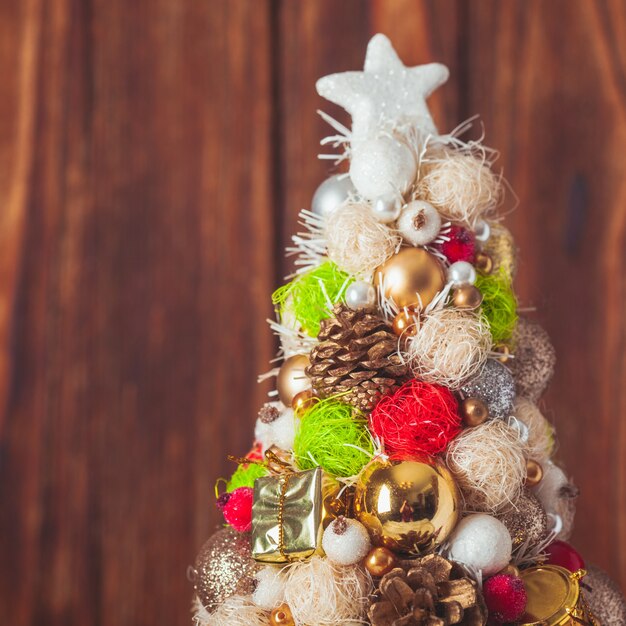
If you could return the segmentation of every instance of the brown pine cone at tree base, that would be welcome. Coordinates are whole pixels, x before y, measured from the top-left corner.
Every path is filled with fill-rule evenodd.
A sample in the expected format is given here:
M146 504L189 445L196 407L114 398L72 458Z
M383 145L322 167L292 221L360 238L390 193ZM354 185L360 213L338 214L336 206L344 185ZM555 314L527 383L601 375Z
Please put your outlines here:
M463 626L482 626L486 623L487 612L480 591L475 582L466 576L461 568L439 555L431 554L419 559L402 561L401 566L392 570L380 580L378 591L368 612L372 626L447 626L457 624Z
M398 338L394 333L391 325L381 317L363 309L353 310L343 304L337 304L334 310L334 317L322 320L318 337L320 343L314 347L310 355L311 364L306 370L316 392L323 397L342 394L341 400L365 412L370 412L382 395L394 390L405 381L409 374L409 369L398 353Z

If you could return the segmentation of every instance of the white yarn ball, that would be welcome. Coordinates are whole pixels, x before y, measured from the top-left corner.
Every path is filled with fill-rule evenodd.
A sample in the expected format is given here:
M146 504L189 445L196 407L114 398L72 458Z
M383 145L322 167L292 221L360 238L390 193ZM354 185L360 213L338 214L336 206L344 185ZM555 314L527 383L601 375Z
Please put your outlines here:
M449 539L448 558L463 564L477 571L482 571L483 576L489 576L498 572L508 565L511 559L512 549L512 541L509 532L504 524L490 515L480 513L470 515L463 519L457 526Z
M280 568L271 566L265 566L255 574L256 587L251 598L253 603L259 607L269 611L279 606L284 602L285 586L284 576Z
M333 521L324 531L322 541L322 546L327 557L332 561L340 565L353 565L365 558L371 546L369 534L364 525L355 519L340 517Z
M289 450L293 449L295 435L297 427L297 419L292 409L284 406L281 401L266 403L278 411L278 417L270 422L265 422L260 418L257 419L255 426L255 437L256 441L260 442L264 451L274 445L283 450Z
M394 138L387 136L382 136L377 138L363 141L353 145L350 169L350 177L358 192L364 197L371 200L387 194L404 193L416 178L417 168L415 157L407 145Z
M424 201L417 200L411 202L404 207L397 221L397 229L401 236L407 241L416 246L428 244L436 238L440 230L442 221L439 213L433 205Z

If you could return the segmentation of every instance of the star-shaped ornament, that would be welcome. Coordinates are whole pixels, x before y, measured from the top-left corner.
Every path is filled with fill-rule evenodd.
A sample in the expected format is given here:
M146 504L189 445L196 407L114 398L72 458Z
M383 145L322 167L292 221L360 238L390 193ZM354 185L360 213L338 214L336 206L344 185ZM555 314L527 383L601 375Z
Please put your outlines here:
M318 80L316 86L318 93L323 97L343 107L352 117L352 143L375 137L381 129L385 129L408 122L416 126L426 134L438 134L426 103L426 98L448 79L449 71L445 65L434 63L413 67L406 67L399 58L388 38L378 33L369 41L363 71L353 71L328 75Z

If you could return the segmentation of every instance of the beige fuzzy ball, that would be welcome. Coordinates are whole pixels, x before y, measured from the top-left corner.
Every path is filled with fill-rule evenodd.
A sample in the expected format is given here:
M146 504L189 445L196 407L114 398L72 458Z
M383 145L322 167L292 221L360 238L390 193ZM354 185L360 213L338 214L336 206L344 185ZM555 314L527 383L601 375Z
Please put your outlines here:
M526 444L527 454L529 458L542 462L550 458L553 452L555 443L554 432L554 428L542 414L536 404L527 398L517 396L515 401L513 413L515 417L523 423L528 428L528 438Z

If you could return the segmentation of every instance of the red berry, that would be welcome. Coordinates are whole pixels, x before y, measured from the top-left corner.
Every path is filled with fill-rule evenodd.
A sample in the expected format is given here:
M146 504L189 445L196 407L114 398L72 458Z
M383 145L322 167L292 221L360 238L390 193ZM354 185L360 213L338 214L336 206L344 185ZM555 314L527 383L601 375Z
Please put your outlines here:
M585 568L585 563L581 555L569 544L560 540L555 540L546 548L547 559L547 563L565 568L571 572L575 572Z
M485 582L483 586L483 594L488 610L488 625L498 625L511 622L514 622L520 618L524 612L527 601L527 596L523 581L518 577L508 574L496 574Z
M249 487L240 487L227 494L223 494L218 500L217 504L223 514L225 521L234 528L237 532L246 532L250 530L251 526L253 495L253 489Z
M452 226L445 236L450 240L442 242L439 246L439 249L446 258L452 263L459 261L473 262L475 254L475 239L473 234L466 229L459 226Z

